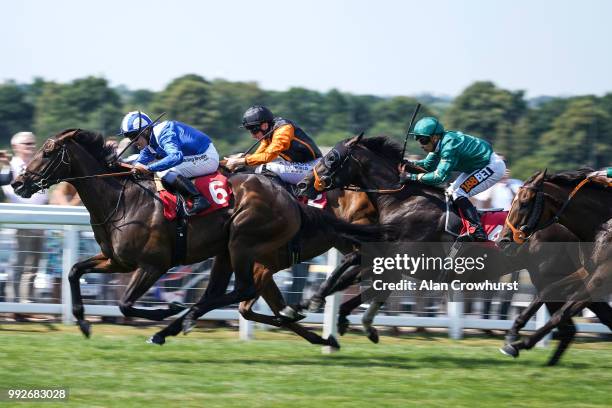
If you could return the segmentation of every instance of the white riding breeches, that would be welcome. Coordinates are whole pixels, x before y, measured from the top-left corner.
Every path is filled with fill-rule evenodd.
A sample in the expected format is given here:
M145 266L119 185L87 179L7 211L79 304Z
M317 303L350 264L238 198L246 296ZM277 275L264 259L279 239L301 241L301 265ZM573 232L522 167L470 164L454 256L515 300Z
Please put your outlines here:
M213 144L211 143L207 150L203 153L197 155L185 156L182 162L174 167L163 171L157 172L158 176L161 177L165 176L168 172L172 171L189 178L192 178L213 173L218 169L219 163L219 156Z
M264 167L268 170L278 175L284 182L295 185L311 172L313 168L319 160L319 159L304 163L294 162L289 162L282 159L277 159L271 162L261 165L256 168L256 173L261 173Z
M491 187L503 178L506 168L504 162L497 154L492 153L489 164L483 168L469 173L461 173L455 181L450 186L447 191L455 200L459 197L471 197L486 190Z

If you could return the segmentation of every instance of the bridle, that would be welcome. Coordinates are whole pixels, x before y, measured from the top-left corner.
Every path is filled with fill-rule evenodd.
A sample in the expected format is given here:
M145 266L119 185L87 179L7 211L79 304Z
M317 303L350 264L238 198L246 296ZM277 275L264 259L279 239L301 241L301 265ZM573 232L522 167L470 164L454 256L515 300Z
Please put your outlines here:
M344 158L338 149L334 148L327 154L322 159L319 163L324 167L328 175L321 177L317 170L317 165L313 166L314 187L317 192L320 192L338 187L347 190L358 192L367 192L385 194L390 194L398 192L404 189L405 185L402 185L396 188L380 189L366 189L351 185L339 187L340 186L334 186L334 179L336 175L344 166L349 159L354 161L363 169L363 164L352 155L352 151L353 145L345 149Z
M513 203L505 223L510 229L513 235L513 241L518 244L522 244L531 238L534 233L544 229L558 222L561 216L576 193L586 184L591 181L591 177L587 177L578 184L572 191L552 218L538 227L537 226L543 214L544 200L546 194L543 190L543 183L537 187L529 186L523 186L519 188L519 193L521 189L531 190L535 192L535 198L532 211L528 218L527 223L518 228L509 221L509 216L512 211ZM518 201L517 197L514 202Z
M50 144L52 148L59 144L59 151L55 153L49 164L40 173L26 169L23 174L27 177L37 176L38 180L31 182L41 190L44 190L58 183L66 181L72 181L95 178L128 176L133 175L129 172L107 173L93 175L52 179L48 178L62 165L68 165L68 174L72 170L72 164L65 143L60 143L55 140L50 138L45 143L43 147ZM99 226L104 225L109 222L112 217L116 214L120 206L121 201L124 195L127 183L127 179L123 184L116 204L110 214L101 223L95 223L91 222L91 226ZM74 130L75 135L79 130Z
M49 143L54 144L58 144L60 147L59 153L54 155L54 156L50 163L46 166L41 173L25 169L24 174L26 176L37 176L38 180L32 183L40 189L38 190L46 190L51 186L62 181L67 181L67 179L63 179L49 180L49 176L55 172L61 165L68 165L68 171L71 171L71 161L69 160L66 146L62 142L61 144L52 139L48 139L45 145Z

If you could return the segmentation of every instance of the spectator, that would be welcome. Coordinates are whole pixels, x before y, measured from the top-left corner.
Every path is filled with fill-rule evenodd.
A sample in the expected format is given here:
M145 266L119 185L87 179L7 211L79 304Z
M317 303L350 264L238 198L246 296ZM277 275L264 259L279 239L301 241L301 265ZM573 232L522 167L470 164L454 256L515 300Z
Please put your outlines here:
M63 182L59 184L51 191L49 200L50 204L56 205L60 205L75 206L81 205L81 200L74 186L66 182Z
M35 229L18 229L16 234L17 240L17 260L13 267L12 285L7 285L7 291L12 289L12 299L24 303L29 302L32 292L34 279L40 259L43 245L44 231ZM30 132L19 132L12 137L11 144L14 155L6 167L7 157L0 161L4 166L0 172L0 183L7 200L12 203L27 204L48 204L48 199L46 192L38 192L28 199L17 196L14 192L10 184L19 174L23 172L27 165L32 159L36 151L36 139L34 134ZM15 314L16 320L21 320L23 316Z

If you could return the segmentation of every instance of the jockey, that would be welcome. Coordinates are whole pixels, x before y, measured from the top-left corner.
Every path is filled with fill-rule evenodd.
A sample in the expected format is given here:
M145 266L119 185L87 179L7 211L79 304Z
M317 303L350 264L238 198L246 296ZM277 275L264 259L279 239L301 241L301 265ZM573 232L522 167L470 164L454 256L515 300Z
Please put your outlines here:
M192 199L192 209L186 209L188 215L193 215L210 207L210 203L197 189L190 179L196 177L213 173L217 170L219 162L219 156L210 138L202 132L181 122L175 121L163 121L150 127L152 121L147 115L138 111L134 111L126 114L121 123L121 133L132 140L140 134L135 143L140 153L134 164L133 172L147 174L156 172L166 184L172 187L186 199Z
M470 224L467 237L474 241L486 241L487 237L482 227L478 213L468 198L486 190L503 178L506 167L504 162L493 150L489 143L481 139L456 131L445 131L441 123L435 117L426 117L419 120L411 133L428 154L425 159L412 163L423 168L428 172L418 174L406 173L404 166L401 166L400 182L404 183L410 180L417 181L430 185L437 185L449 180L452 171L462 172L448 189L447 194L451 195L463 216Z
M260 173L265 169L277 174L284 182L295 185L309 173L322 155L315 143L301 128L291 121L280 117L274 117L271 111L264 106L252 106L244 114L241 127L249 131L253 138L261 141L257 150L252 154L242 156L227 158L226 168L233 170L243 165L258 166L255 173Z

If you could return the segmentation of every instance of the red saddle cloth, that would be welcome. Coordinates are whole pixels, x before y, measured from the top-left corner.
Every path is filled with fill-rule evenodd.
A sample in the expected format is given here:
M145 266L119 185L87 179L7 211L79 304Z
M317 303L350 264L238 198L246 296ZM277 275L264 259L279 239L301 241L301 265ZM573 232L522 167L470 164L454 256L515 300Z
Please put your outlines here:
M232 193L231 188L226 177L218 172L199 177L193 180L196 187L204 197L206 197L211 204L209 208L195 215L196 216L203 216L225 207L229 206ZM162 189L159 194L164 206L164 214L165 218L171 221L176 218L176 196L172 193ZM190 209L192 201L188 200L187 205Z
M314 207L318 208L323 209L327 206L327 200L326 193L325 191L319 194L313 199L308 199L307 197L303 196L298 198L299 201L304 204Z
M496 241L500 233L503 228L506 218L508 214L508 211L485 211L480 213L481 224L490 242L491 241ZM461 215L461 220L462 226L460 231L460 235L465 234L468 229L468 222Z

